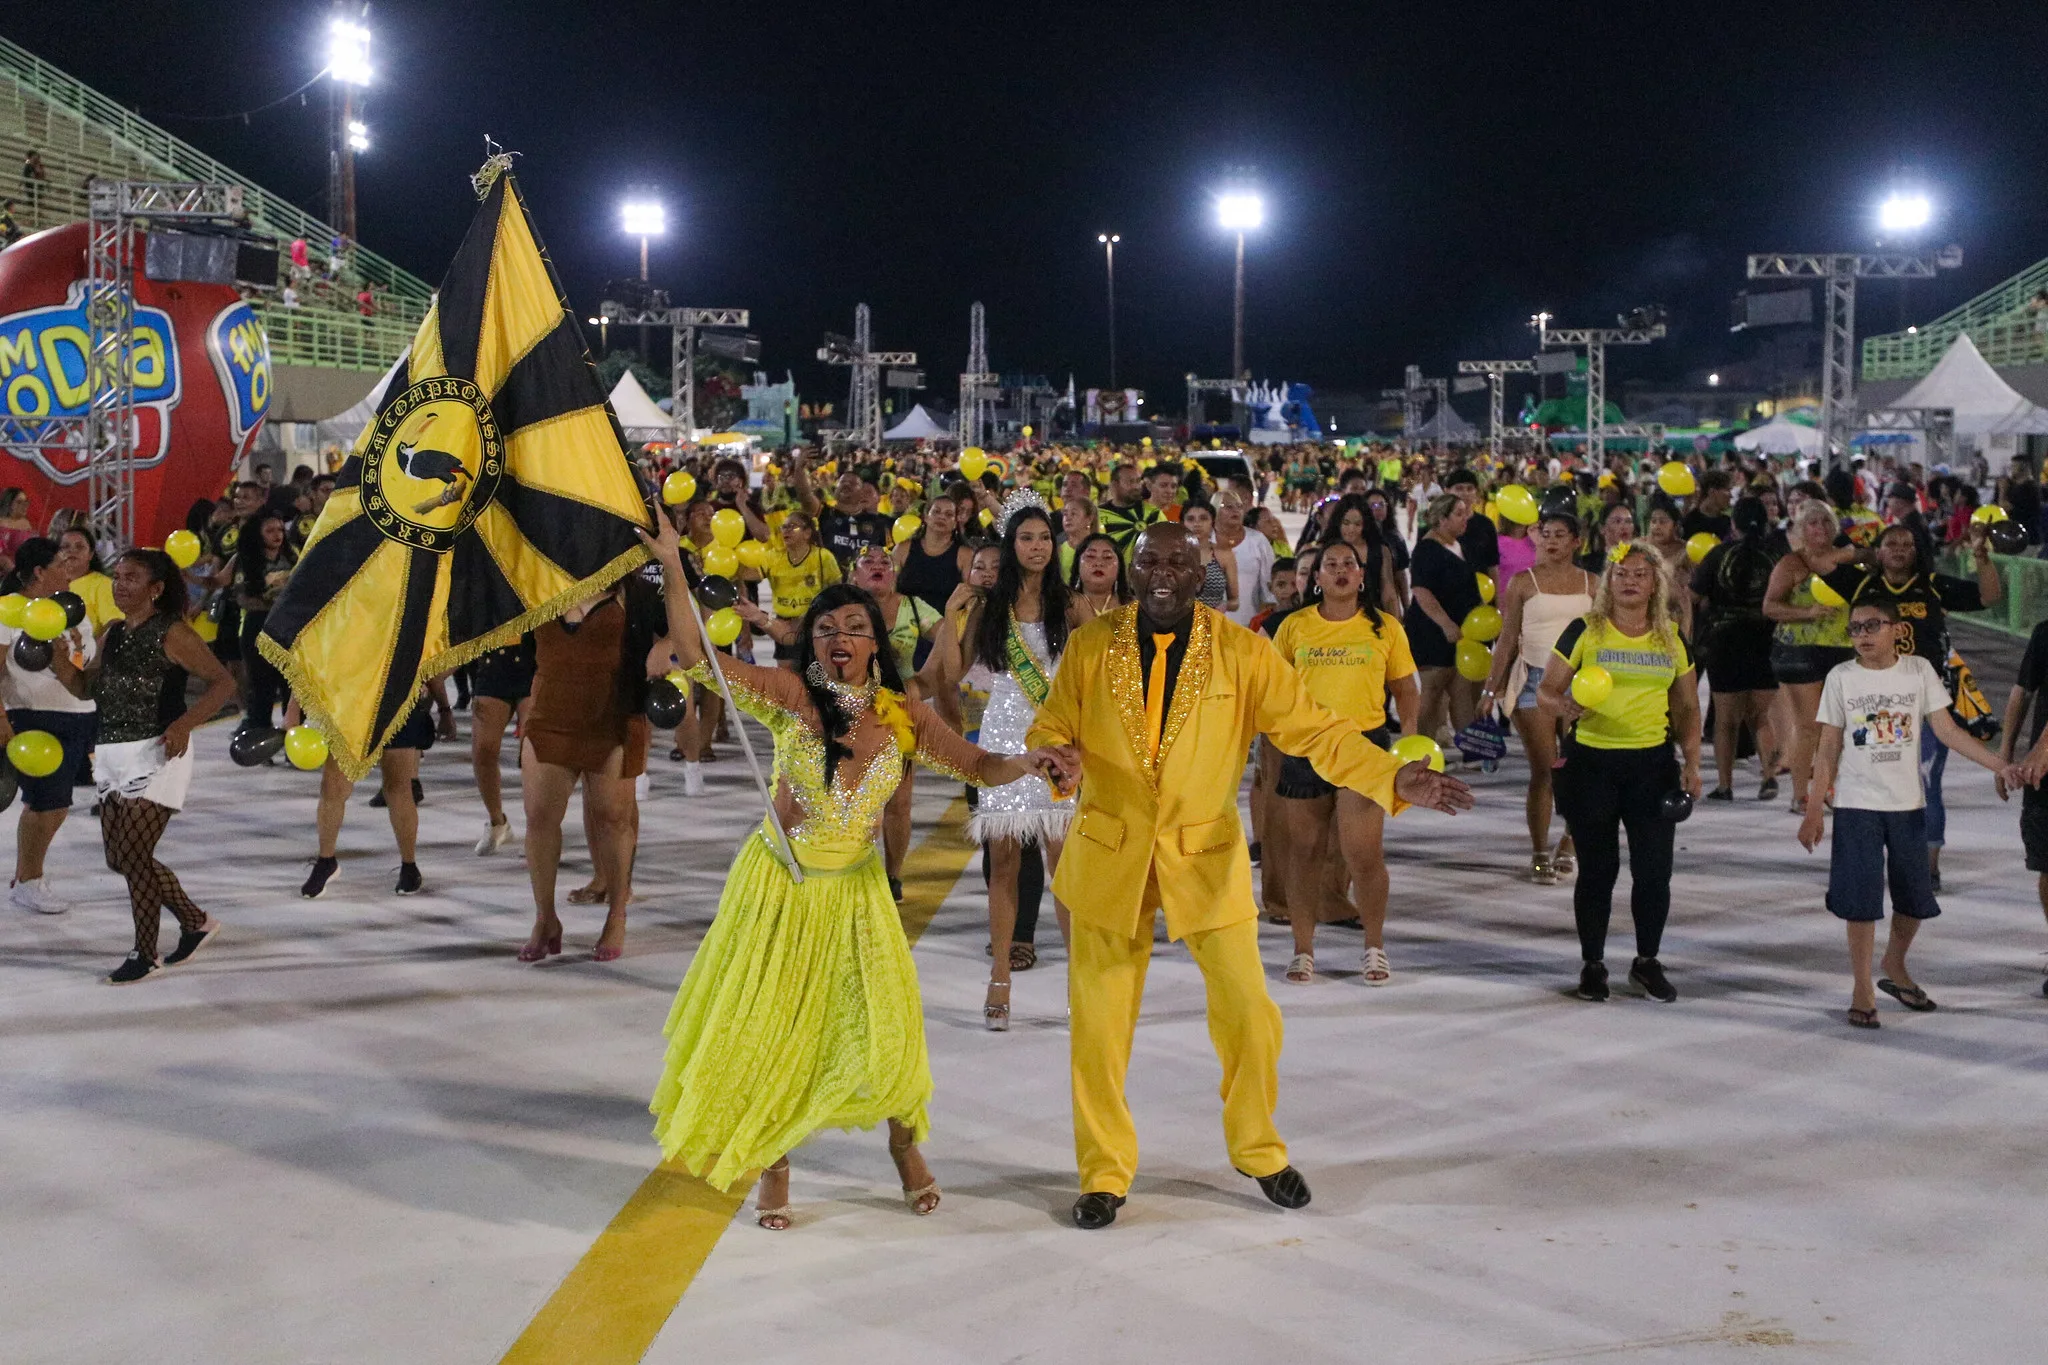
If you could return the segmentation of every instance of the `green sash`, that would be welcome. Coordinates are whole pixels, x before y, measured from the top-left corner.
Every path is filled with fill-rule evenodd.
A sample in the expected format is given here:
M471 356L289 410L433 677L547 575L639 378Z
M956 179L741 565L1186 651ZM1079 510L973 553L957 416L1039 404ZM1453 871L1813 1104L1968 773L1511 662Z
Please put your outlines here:
M1044 668L1034 656L1021 633L1013 611L1006 642L1006 652L1011 676L1035 706L1042 706L1050 690L1051 682Z

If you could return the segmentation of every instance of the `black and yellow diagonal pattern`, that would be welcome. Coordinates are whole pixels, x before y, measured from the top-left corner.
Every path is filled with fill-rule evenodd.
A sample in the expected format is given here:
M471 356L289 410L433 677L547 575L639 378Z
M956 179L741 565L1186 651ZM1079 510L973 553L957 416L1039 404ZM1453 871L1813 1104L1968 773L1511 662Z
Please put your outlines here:
M611 584L647 560L634 529L652 524L602 386L510 173L497 175L373 421L355 447L259 642L263 655L283 671L308 718L326 734L333 758L352 779L364 775L415 705L423 682L515 637Z

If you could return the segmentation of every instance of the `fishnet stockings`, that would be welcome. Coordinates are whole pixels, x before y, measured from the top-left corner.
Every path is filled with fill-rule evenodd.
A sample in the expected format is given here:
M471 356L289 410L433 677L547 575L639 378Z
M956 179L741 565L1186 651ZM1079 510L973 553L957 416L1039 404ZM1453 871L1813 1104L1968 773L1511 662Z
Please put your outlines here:
M205 914L187 897L173 871L155 859L154 852L174 812L169 808L145 799L109 794L102 799L101 824L107 866L124 877L128 885L135 928L137 952L152 958L158 954L160 911L168 906L184 931L197 931L205 921Z

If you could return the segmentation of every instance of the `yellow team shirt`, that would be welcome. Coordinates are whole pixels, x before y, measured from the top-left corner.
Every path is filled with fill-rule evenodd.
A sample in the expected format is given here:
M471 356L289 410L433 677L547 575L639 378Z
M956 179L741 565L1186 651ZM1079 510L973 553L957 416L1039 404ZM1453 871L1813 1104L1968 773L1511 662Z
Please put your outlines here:
M1574 733L1581 744L1600 749L1642 749L1662 747L1669 741L1669 689L1676 679L1694 667L1684 640L1673 627L1669 646L1653 635L1626 636L1610 623L1594 631L1583 617L1570 623L1560 636L1554 652L1576 671L1593 663L1605 669L1613 678L1613 691L1597 710L1590 711L1578 721Z
M1386 689L1389 682L1414 675L1417 671L1406 632L1398 618L1381 611L1377 628L1363 609L1343 621L1327 621L1314 606L1287 615L1276 632L1275 645L1301 676L1309 695L1323 707L1357 724L1364 731L1387 724Z
M836 558L821 548L813 548L801 562L794 564L789 562L786 550L771 556L765 570L772 586L775 615L785 619L799 618L806 612L813 598L826 586L840 582L842 577Z
M78 595L85 605L88 620L95 631L103 627L110 621L123 618L123 614L114 603L110 576L93 570L73 581L69 589Z

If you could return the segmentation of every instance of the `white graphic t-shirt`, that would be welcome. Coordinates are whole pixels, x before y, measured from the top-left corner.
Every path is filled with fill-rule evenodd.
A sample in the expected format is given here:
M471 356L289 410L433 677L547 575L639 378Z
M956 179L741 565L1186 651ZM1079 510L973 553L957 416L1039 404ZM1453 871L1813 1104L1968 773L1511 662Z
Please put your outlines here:
M1897 811L1918 809L1925 804L1919 769L1920 728L1926 716L1948 708L1951 699L1931 662L1919 655L1901 655L1890 669L1872 669L1853 659L1832 669L1826 679L1818 710L1819 723L1842 728L1843 744L1834 797L1836 807L1866 810Z

